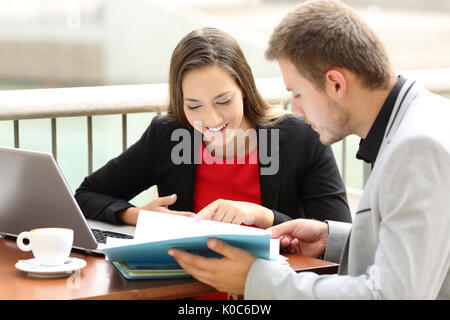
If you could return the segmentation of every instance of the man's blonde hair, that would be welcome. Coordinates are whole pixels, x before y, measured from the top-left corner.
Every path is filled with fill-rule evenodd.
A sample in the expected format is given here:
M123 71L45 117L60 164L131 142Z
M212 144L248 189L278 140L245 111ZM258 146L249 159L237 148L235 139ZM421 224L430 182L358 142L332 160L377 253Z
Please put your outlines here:
M384 46L378 37L363 20L360 16L347 6L337 1L329 0L318 0L302 3L286 15L276 28L271 36L266 54L266 58L270 60L288 59L296 66L299 72L319 89L323 89L326 73L330 68L337 67L344 68L354 73L360 80L365 87L372 89L384 88L393 74L393 69Z

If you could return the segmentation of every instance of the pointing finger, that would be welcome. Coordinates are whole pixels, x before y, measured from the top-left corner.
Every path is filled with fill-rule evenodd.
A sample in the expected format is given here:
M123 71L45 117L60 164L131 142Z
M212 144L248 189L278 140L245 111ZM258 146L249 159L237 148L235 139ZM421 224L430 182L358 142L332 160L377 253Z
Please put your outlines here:
M211 218L216 212L218 208L219 204L219 200L216 200L208 205L196 214L196 219L200 220L201 219L211 219Z

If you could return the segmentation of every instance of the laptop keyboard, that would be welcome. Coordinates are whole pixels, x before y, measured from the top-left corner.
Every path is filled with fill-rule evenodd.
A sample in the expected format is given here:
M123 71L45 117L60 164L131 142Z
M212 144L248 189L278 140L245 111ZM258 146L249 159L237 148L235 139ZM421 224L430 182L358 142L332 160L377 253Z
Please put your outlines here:
M97 229L91 229L92 232L97 242L100 243L106 244L106 238L109 237L117 238L122 239L133 239L133 236L126 234L109 231Z

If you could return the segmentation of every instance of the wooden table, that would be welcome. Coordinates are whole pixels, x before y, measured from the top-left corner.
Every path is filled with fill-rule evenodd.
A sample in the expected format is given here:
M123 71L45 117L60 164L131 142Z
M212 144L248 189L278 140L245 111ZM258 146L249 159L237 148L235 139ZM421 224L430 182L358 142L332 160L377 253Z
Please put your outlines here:
M117 271L113 265L102 257L92 256L76 252L72 252L71 256L86 259L87 266L66 278L48 279L40 279L31 277L15 268L16 262L20 259L29 259L33 257L31 252L24 252L18 249L15 241L0 239L0 299L24 300L35 299L127 299L131 300L138 299L179 299L218 292L213 288L193 279L147 280L127 280ZM336 273L337 265L329 262L307 257L291 255L287 255L290 265L297 271L311 271L319 273Z

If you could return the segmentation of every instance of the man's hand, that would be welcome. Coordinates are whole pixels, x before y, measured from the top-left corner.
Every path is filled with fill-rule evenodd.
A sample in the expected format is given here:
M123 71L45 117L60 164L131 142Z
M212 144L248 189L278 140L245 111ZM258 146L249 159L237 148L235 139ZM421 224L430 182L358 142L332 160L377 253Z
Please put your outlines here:
M255 226L265 229L273 225L274 215L272 210L256 204L248 202L218 199L205 207L197 213L196 219L206 219L235 224L257 225Z
M326 248L328 237L328 223L307 219L295 219L270 228L272 236L272 238L280 238L280 248L291 253L299 254L312 257L318 257L324 254Z
M146 205L141 207L135 208L137 207L131 207L119 213L120 218L127 224L136 225L139 213L139 210L144 210L160 212L164 213L173 214L191 217L195 216L194 212L181 211L177 211L168 209L168 206L174 204L177 199L177 194L172 194L174 195L163 197L159 197L155 199Z
M226 292L233 294L243 294L244 292L247 274L256 257L247 251L230 246L224 242L216 239L209 239L207 243L208 248L224 256L223 258L208 258L192 254L175 249L170 249L168 253L172 256L187 273L191 274L194 278L215 288L219 291Z

